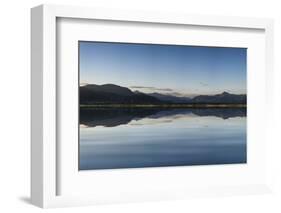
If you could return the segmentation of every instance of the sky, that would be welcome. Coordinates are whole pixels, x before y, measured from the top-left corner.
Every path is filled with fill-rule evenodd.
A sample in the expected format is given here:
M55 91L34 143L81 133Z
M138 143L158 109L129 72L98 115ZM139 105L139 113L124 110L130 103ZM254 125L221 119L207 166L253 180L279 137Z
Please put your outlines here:
M247 48L207 47L176 45L142 44L103 42L93 42L79 41L79 57L80 85L91 84L114 84L147 93L155 92L180 96L193 96L203 94L218 94L224 91L235 94L246 94Z

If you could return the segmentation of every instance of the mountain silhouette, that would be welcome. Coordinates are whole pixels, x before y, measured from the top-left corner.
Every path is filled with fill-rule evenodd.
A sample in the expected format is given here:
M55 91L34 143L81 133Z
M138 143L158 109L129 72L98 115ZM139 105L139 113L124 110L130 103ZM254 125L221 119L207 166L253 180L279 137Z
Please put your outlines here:
M215 95L200 95L193 98L192 101L194 103L216 103L233 104L246 104L246 95L241 95L231 94L227 92L223 92L223 93Z
M90 85L81 86L79 91L80 95L80 104L158 104L162 103L161 101L154 97L147 95L143 93L135 93L130 90L130 89L116 85L112 84L97 85L93 84L88 84Z
M129 88L111 84L98 85L94 84L89 84L84 86L80 86L80 104L84 105L99 104L169 104L173 103L182 104L246 104L246 95L242 94L242 95L231 94L227 92L215 95L200 95L193 98L186 97L182 97L174 96L169 94L153 93L148 94L137 91L133 92Z

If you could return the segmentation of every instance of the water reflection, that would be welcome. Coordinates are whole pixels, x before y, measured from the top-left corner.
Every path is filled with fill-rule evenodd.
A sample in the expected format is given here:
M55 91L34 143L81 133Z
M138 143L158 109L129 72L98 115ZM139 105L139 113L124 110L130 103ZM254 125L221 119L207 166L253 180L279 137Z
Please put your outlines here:
M121 125L127 124L134 120L140 120L144 118L148 118L157 119L168 117L178 117L187 115L206 116L213 116L218 117L224 119L235 117L246 117L246 108L220 108L184 109L174 109L152 108L80 108L80 125L90 127L102 126L107 127L113 127Z
M80 125L88 128L80 128L80 149L79 169L82 170L150 167L200 165L217 164L246 163L247 159L246 147L246 109L175 109L171 110L165 109L156 109L80 109Z

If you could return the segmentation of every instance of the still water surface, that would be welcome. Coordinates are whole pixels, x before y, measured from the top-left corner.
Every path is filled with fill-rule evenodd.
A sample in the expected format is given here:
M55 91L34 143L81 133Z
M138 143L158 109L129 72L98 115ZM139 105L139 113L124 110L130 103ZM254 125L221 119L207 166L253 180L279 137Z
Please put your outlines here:
M80 109L80 121L79 166L79 170L105 169L126 168L156 167L165 166L200 165L219 164L246 163L246 109L175 109L171 110L155 109Z

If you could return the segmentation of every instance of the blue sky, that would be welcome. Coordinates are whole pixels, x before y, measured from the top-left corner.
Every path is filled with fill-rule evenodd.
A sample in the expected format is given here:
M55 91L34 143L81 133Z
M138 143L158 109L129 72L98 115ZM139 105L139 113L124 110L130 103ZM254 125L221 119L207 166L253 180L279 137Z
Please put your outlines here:
M84 42L79 41L80 79L80 84L105 84L110 83L128 87L133 90L137 90L148 93L155 92L174 94L181 96L192 96L200 94L217 94L225 91L237 94L246 94L246 66L247 50L244 48L225 48L209 47L170 45L142 44L115 43L97 42Z

